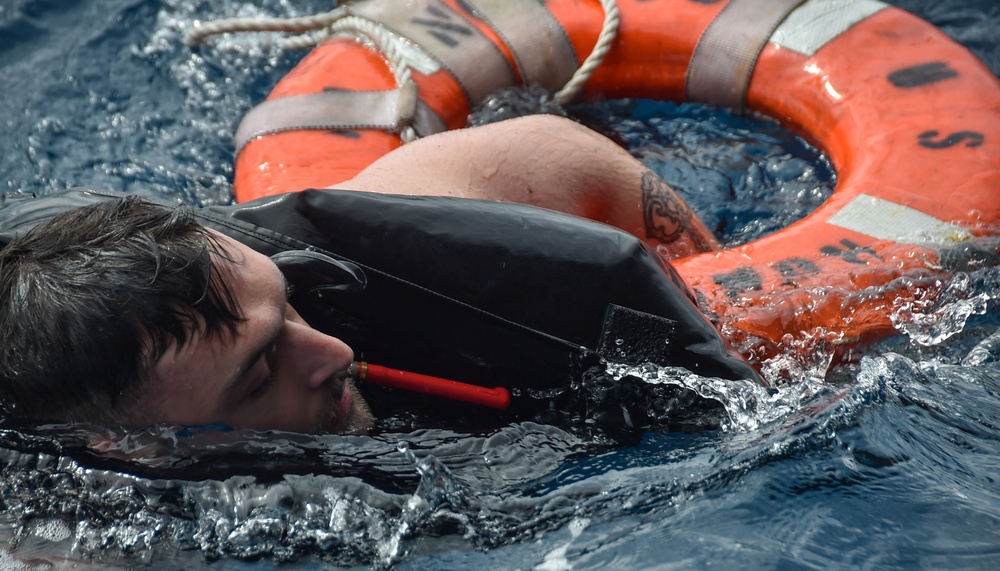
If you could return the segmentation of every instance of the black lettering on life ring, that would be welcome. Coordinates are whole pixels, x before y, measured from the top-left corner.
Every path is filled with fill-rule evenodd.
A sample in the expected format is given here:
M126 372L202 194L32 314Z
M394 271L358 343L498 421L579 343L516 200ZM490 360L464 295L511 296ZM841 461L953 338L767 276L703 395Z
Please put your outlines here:
M840 241L841 246L833 245L823 246L820 250L824 255L841 257L847 262L857 264L866 264L869 262L861 257L866 254L877 260L881 259L872 248L861 246L849 240L844 239Z
M712 278L716 284L726 288L728 297L732 299L737 298L740 293L747 291L754 291L763 289L763 281L760 275L753 268L747 267L743 267L728 273L712 275Z
M773 263L772 265L779 273L784 278L783 285L794 286L798 285L796 279L819 274L821 270L816 264L809 260L802 258L790 258Z
M948 66L947 62L939 61L935 61L897 70L889 74L887 78L893 85L899 88L908 88L917 87L938 82L955 77L959 75L957 71Z
M983 134L975 131L961 131L952 133L943 139L939 140L934 140L934 138L939 136L939 132L935 130L931 130L918 134L918 144L927 148L936 149L941 149L951 147L960 143L966 140L965 146L970 148L977 147L983 144L985 138Z
M473 32L468 25L454 22L452 16L446 12L434 6L427 6L426 11L431 17L417 17L410 19L411 23L427 28L428 33L449 47L453 48L459 44L461 40L453 34L464 36L472 36Z

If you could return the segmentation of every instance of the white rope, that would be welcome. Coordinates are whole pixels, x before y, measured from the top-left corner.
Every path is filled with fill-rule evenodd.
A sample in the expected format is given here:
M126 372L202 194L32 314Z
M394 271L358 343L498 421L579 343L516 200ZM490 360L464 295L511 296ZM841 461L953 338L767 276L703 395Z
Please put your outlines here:
M329 12L319 15L297 18L272 18L259 19L235 18L200 24L186 36L185 42L189 45L201 44L208 37L224 33L255 31L280 32L306 32L282 41L282 47L286 49L301 49L315 46L330 36L341 33L353 36L364 36L374 43L390 63L398 86L402 88L412 81L410 69L401 54L402 40L383 26L366 19L349 15L345 9L339 7ZM411 125L406 125L399 131L400 138L405 142L412 142L419 136Z
M595 45L590 54L569 80L564 87L554 94L554 98L561 106L572 102L597 68L602 63L616 36L620 21L618 8L615 0L600 0L604 13L604 19L601 32Z
M195 22L194 28L185 36L185 43L189 46L198 45L211 36L227 33L240 32L292 32L301 33L326 28L345 16L346 12L343 8L336 8L328 13L292 18L231 18L208 22Z
M412 82L410 68L402 54L404 40L380 24L371 21L357 16L345 16L326 28L326 36L342 33L354 35L360 34L370 39L379 49L391 65L397 84L400 88ZM419 136L411 125L406 125L400 132L400 137L404 143L415 141Z
M380 24L363 18L348 15L345 9L339 7L324 14L294 18L234 18L205 23L197 22L194 28L185 38L185 43L190 46L199 44L211 36L226 33L254 31L259 32L298 32L299 36L283 39L282 46L287 49L303 49L317 45L334 34L363 35L373 42L391 64L397 84L401 87L412 81L409 67L401 54L404 40ZM615 39L620 21L618 8L615 0L599 0L605 13L601 32L591 53L562 89L554 94L554 98L561 106L572 102L603 60ZM419 137L411 126L405 126L399 134L404 142L410 142Z

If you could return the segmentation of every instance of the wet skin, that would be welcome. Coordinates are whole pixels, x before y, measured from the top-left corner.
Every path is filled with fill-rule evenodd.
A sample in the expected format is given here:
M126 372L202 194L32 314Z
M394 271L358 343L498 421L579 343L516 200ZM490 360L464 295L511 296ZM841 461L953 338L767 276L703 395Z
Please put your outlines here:
M144 424L167 423L186 425L222 424L239 427L307 432L363 432L372 426L372 416L366 404L351 382L344 379L344 372L353 359L353 350L340 340L313 329L296 312L287 301L288 289L284 277L269 258L227 237L217 234L218 239L233 261L213 257L214 264L228 264L227 281L244 320L237 325L235 336L195 333L183 347L173 344L155 364L138 406Z

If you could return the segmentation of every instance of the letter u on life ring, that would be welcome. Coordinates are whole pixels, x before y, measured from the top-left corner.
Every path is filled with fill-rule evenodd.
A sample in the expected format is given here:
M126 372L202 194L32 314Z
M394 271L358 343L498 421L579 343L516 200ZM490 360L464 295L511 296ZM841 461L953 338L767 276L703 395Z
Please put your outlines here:
M998 234L1000 204L1000 82L981 62L924 20L875 0L618 0L619 25L609 52L582 89L581 99L628 97L696 101L752 110L776 119L829 153L839 177L832 197L808 217L774 234L739 247L672 261L678 272L699 295L704 308L750 360L771 356L810 339L845 347L895 332L890 316L899 309L934 298L943 253L977 236ZM599 39L605 14L598 0L410 0L404 13L390 0L349 3L344 25L361 31L332 38L315 49L275 87L267 102L249 113L238 131L235 185L238 200L339 183L401 144L400 131L410 127L419 135L463 127L470 109L495 89L538 82L554 90L562 86ZM394 39L390 60L405 63L409 78L399 87L399 66L390 66L376 45L385 34Z

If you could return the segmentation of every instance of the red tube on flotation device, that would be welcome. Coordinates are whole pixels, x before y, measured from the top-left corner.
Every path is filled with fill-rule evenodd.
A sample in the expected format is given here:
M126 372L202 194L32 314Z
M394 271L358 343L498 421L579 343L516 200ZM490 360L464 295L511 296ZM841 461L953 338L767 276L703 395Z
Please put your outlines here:
M437 377L380 366L361 361L352 363L349 369L351 376L357 381L366 381L371 383L476 404L504 411L510 404L510 392L504 387L488 388Z

